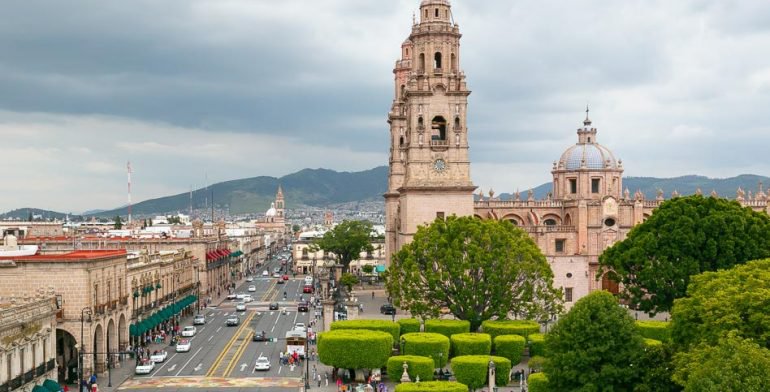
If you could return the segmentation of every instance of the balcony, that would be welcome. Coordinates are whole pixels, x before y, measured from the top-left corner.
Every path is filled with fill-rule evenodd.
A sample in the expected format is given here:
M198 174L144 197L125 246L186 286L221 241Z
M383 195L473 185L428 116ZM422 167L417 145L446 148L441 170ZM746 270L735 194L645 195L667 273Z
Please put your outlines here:
M443 75L443 68L434 68L434 75Z
M26 372L23 377L24 382L27 383L33 381L35 377L35 370L33 369Z
M127 306L128 304L128 296L125 296L120 299L120 304L124 306Z
M448 140L436 139L431 139L430 142L430 146L433 147L449 147L449 142Z

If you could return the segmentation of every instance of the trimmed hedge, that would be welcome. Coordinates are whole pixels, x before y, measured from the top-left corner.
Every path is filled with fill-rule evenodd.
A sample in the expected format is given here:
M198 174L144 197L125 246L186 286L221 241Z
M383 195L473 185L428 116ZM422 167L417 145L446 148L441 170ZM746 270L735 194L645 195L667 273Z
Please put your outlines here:
M321 363L338 368L367 369L384 367L392 352L393 342L392 335L383 331L360 330L334 330L318 334L318 353Z
M532 371L542 372L544 366L547 359L545 357L539 356L533 356L535 357L530 357L529 361L527 363L528 368Z
M359 319L357 320L346 320L336 321L331 324L331 330L350 329L361 329L386 332L392 335L394 342L398 341L400 334L400 325L394 322L385 320Z
M418 332L416 333L410 333L402 335L403 345L401 355L408 355L423 356L432 358L437 365L436 367L443 367L449 360L450 341L446 336L436 333ZM441 357L438 353L442 353Z
M671 340L671 333L670 322L651 320L640 321L636 320L636 326L643 338L658 340L662 342L667 342Z
M651 339L647 338L643 338L645 346L649 347L654 346L662 346L663 344L664 343L659 340Z
M528 376L527 381L529 388L529 392L545 392L549 391L548 386L548 381L547 376L543 373L533 373Z
M496 349L496 355L504 357L509 359L513 365L520 363L526 346L526 340L523 336L517 335L501 335L494 338L494 346Z
M401 376L403 373L403 364L405 361L408 365L408 373L413 382L416 380L416 376L420 375L420 380L429 381L433 380L434 374L435 364L432 358L423 356L405 355L393 356L387 360L387 373L392 381L400 380Z
M424 331L427 332L438 333L450 338L453 334L470 332L470 322L465 320L435 319L426 320L424 326Z
M482 329L484 333L490 334L493 340L496 337L502 335L518 335L526 337L531 334L540 332L540 326L536 321L528 320L487 320L482 323Z
M530 349L529 353L530 357L535 356L546 356L545 343L545 335L539 333L529 334L529 345Z
M474 355L470 356L459 356L452 359L451 366L453 372L458 382L466 385L471 389L477 389L487 384L488 372L488 364L490 359L495 363L496 369L495 380L497 386L504 386L508 384L511 367L511 362L506 358L497 356L481 355Z
M400 325L400 334L403 335L409 333L421 332L421 323L418 319L412 318L406 319L400 319L396 322Z
M452 357L467 355L490 355L492 344L490 335L485 333L462 333L452 335L450 339L451 343Z
M395 392L468 392L468 386L465 385L458 382L438 381L429 381L431 382L409 383L403 383L396 385Z

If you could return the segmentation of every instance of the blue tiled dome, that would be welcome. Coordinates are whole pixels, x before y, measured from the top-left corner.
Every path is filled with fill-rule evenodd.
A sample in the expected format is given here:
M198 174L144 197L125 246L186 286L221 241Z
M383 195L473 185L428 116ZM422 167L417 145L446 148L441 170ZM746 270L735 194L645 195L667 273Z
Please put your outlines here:
M567 149L561 157L559 167L568 170L572 170L579 169L583 166L588 169L618 169L617 161L611 151L605 147L596 143L580 143Z

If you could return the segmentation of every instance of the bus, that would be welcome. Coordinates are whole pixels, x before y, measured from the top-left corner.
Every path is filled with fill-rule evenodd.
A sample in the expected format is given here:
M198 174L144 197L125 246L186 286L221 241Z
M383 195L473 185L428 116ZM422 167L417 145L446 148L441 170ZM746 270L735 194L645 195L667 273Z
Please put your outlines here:
M306 333L301 331L288 331L286 334L286 351L289 355L295 352L302 358L306 358L305 357Z

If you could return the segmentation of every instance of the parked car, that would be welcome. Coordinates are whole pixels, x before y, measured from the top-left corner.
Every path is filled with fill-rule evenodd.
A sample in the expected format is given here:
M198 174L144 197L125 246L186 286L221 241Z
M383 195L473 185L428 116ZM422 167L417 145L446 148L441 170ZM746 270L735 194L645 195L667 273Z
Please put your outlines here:
M229 326L236 326L240 324L240 317L236 315L230 315L226 320L226 325Z
M279 307L278 303L274 302L269 304L269 310L278 310L279 308Z
M165 361L167 357L167 352L164 350L157 350L152 353L149 360L155 363L161 363Z
M248 291L250 292L254 292L256 291L256 287L255 285L251 285L248 287Z
M270 369L270 362L268 358L263 356L260 356L256 361L254 369L255 371L260 370L264 370L266 371Z
M191 348L191 341L188 339L180 339L176 346L176 352L189 352Z
M380 312L381 314L390 315L395 315L396 313L396 309L392 304L388 303L387 304L383 304L380 308Z
M185 326L182 331L181 334L182 337L193 337L197 332L197 328L194 326Z
M304 302L299 302L298 307L298 311L301 312L307 312L309 307L309 306L308 302L302 301Z
M235 310L238 311L246 311L246 304L243 302L241 302L237 304Z
M206 320L204 315L200 314L198 314L194 317L193 321L193 325L204 325Z
M135 374L139 375L140 374L150 374L154 369L155 365L153 361L148 359L144 359L136 366L135 370Z

